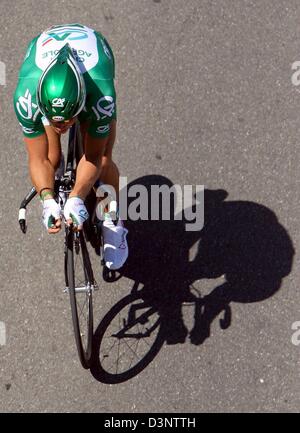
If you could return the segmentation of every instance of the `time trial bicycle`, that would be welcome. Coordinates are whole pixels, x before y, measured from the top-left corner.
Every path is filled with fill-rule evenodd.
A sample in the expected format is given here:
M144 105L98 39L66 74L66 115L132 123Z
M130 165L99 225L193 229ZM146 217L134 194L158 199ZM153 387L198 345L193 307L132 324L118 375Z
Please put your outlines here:
M81 363L84 368L89 368L91 363L92 355L93 333L93 294L98 288L94 275L92 266L86 242L90 241L102 259L101 262L104 267L103 254L103 242L101 228L101 221L93 217L96 204L96 195L93 188L86 200L86 205L88 209L90 217L85 223L82 231L75 231L65 223L64 253L65 292L69 293L71 307L73 326L77 349ZM63 215L64 206L75 183L76 175L76 168L82 155L82 146L80 128L79 122L71 127L68 138L67 157L65 167L64 174L56 179L54 188L55 198L59 204ZM38 194L34 186L21 203L19 211L19 220L20 228L24 234L27 230L26 209L31 200Z

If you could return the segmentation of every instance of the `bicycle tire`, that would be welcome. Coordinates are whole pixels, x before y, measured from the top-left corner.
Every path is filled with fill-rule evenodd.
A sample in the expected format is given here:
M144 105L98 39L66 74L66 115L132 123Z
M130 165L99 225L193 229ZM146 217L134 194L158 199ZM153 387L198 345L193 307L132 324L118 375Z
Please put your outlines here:
M81 364L85 369L89 368L92 355L93 327L93 299L92 288L94 285L94 278L83 231L78 233L79 243L75 245L75 234L72 230L68 229L66 234L67 238L66 249L65 268L67 285L69 293L74 334L78 353ZM77 269L75 265L76 256L82 254L82 265L85 281L81 284L91 289L83 293L78 290L78 286L76 273ZM86 317L84 317L83 308L86 308ZM84 307L80 307L83 301ZM87 323L83 326L82 321ZM83 319L81 317L83 313Z
M139 293L134 293L126 296L117 303L103 318L94 335L93 350L93 355L91 367L91 372L96 379L104 383L113 384L124 382L140 373L155 357L161 348L165 340L165 336L161 319L158 310L146 302ZM114 363L109 352L110 348L104 350L103 345L104 340L113 337L120 340L126 338L126 330L121 337L120 330L118 334L109 335L108 330L112 322L117 318L116 322L122 322L122 313L120 319L116 317L128 308L131 304L146 310L142 315L141 314L134 325L138 324L146 324L148 320L152 315L156 314L157 318L151 328L147 330L150 335L157 328L157 333L153 337L153 341L149 348L141 359L127 369L121 372L112 372L104 363ZM129 351L133 352L133 345L125 343L125 347L129 347ZM124 318L128 315L124 313L123 318L124 325ZM131 336L130 338L136 338L140 338ZM107 341L109 346L111 341Z

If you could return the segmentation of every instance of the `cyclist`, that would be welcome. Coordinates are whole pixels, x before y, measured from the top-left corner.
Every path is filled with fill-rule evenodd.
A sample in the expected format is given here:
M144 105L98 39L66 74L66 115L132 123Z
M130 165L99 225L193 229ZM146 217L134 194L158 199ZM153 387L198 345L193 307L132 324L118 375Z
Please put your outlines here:
M54 197L54 178L62 157L60 138L78 119L84 143L84 154L78 165L75 185L64 207L64 214L67 224L73 224L74 228L80 230L88 216L84 201L90 190L98 180L113 187L117 194L119 190L119 171L112 159L112 151L116 135L116 96L114 84L115 66L113 53L108 43L101 33L80 24L70 24L51 27L33 39L29 45L19 75L19 79L14 98L15 113L22 128L29 159L29 170L32 181L41 198L43 209L43 222L49 233L58 233L61 227L60 208ZM113 220L109 212L105 212L103 226L104 248L104 258L108 269L119 269L125 262L128 255L128 247L126 237L128 232L120 219Z

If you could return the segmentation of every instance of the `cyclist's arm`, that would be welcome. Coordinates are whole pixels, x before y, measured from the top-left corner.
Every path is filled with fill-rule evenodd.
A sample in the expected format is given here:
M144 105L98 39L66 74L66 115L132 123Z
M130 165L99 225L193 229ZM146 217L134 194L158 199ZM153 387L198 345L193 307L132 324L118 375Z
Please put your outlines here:
M43 134L33 138L24 137L24 139L28 153L29 169L32 182L39 194L42 189L47 188L53 190L54 186L54 169L48 157L48 142L46 134Z
M28 154L30 176L34 185L39 194L41 189L46 188L53 188L54 178L54 170L48 158L48 142L42 120L42 115L38 107L36 99L36 90L37 84L36 79L23 77L19 79L14 96L14 105L15 113L21 127Z

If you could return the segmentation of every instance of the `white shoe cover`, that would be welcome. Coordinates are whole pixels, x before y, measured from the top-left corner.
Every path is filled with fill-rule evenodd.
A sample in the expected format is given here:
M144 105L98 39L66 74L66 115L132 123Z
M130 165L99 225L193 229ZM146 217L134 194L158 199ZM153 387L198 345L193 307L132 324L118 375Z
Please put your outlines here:
M104 221L102 226L104 245L104 260L107 268L111 270L116 270L122 267L126 261L128 257L128 246L126 237L129 231L123 226L122 220L121 222L120 218L116 226L111 219L109 219Z

